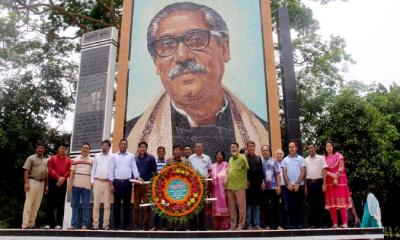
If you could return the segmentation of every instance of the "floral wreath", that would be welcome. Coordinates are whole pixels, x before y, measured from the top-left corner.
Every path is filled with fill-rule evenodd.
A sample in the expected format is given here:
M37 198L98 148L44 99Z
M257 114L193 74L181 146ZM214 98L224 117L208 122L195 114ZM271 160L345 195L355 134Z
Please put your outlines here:
M168 165L159 172L151 181L149 192L150 202L154 203L152 207L156 214L169 221L182 222L186 221L199 213L204 206L207 189L203 178L193 169L190 166L182 164L174 164L172 165Z

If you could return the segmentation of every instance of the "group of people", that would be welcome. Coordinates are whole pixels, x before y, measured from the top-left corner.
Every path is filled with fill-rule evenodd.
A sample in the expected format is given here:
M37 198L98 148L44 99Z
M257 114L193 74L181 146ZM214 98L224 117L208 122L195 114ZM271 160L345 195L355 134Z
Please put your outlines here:
M48 160L44 157L45 148L44 144L37 144L35 154L28 157L23 167L26 197L23 214L22 228L34 228L37 214L43 195L47 194L47 228L62 229L65 196L67 191L71 193L71 229L111 229L110 220L110 206L113 198L113 229L130 229L132 190L134 206L133 223L134 229L155 230L159 229L182 230L187 228L181 223L169 223L154 213L154 227L150 229L151 208L140 204L148 202L149 180L168 164L184 164L193 168L205 179L211 179L209 186L210 197L214 198L210 208L205 207L189 223L190 230L206 230L206 212L211 214L213 229L218 230L231 230L292 229L304 227L304 201L307 200L309 208L309 226L317 228L324 226L324 213L328 210L330 215L332 228L348 227L348 209L354 208L348 186L344 158L335 148L331 141L326 142L323 155L317 155L315 143L307 146L308 156L304 159L298 152L297 142L289 142L289 154L285 157L281 149L275 151L274 159L269 145L261 146L261 156L255 155L257 145L250 140L243 149L239 149L239 143L231 143L229 160L223 151L217 151L213 160L204 153L203 143L197 141L193 155L191 146L174 145L172 155L167 160L165 147L159 145L156 157L147 152L148 143L144 141L138 142L136 154L127 152L128 140L122 138L119 142L119 151L114 154L110 152L111 142L105 139L101 144L101 152L91 158L89 142L82 144L80 154L72 160L66 155L67 146L62 144L58 146L58 152ZM362 225L381 227L379 203L372 194L366 204ZM90 200L93 194L93 217L91 226L89 216ZM99 222L100 202L104 205L102 227ZM340 212L341 226L339 222L337 212ZM83 210L79 220L80 205ZM123 210L121 219L121 202Z

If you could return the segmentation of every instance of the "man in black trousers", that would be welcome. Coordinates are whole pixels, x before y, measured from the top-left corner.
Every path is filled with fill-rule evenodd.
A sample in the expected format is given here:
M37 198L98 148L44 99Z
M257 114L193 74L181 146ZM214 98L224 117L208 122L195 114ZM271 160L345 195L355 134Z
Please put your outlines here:
M307 149L309 156L304 160L306 169L305 196L306 195L310 211L309 214L309 224L311 228L318 228L322 227L324 213L326 212L324 208L325 206L324 196L325 186L326 169L327 165L323 156L316 154L316 146L312 143L308 145Z
M66 144L60 144L57 149L57 154L52 156L48 162L48 170L49 192L47 198L47 214L46 214L48 225L45 226L45 229L51 228L62 229L64 212L65 198L67 187L67 179L69 178L72 161L66 154L68 148Z
M114 219L114 229L121 229L120 217L121 199L123 202L123 229L130 229L131 204L132 186L131 182L129 181L132 177L139 180L139 174L136 163L134 155L131 153L127 152L128 142L126 139L121 139L119 143L119 151L112 156L110 165L109 174L109 179L111 186L110 188L114 195L113 215Z

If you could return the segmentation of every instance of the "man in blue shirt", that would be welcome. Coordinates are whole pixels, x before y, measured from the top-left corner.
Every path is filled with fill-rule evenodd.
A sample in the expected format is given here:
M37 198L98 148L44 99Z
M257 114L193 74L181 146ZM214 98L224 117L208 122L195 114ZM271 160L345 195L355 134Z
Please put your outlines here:
M134 227L140 229L148 230L149 224L150 208L147 206L143 208L143 221L140 222L140 208L141 210L140 203L147 203L148 199L148 192L149 184L144 183L150 181L157 171L157 167L155 159L153 155L147 153L148 144L144 141L138 142L138 144L137 156L136 154L135 159L139 171L140 177L145 182L142 184L135 183L134 186Z
M140 180L139 174L134 156L134 155L126 151L128 146L128 141L125 139L121 139L119 143L119 151L113 155L111 159L108 178L111 183L111 190L114 195L113 213L114 225L114 229L120 229L120 217L121 199L123 202L123 229L129 229L131 208L130 207L131 203L132 185L129 180L133 177Z
M285 198L285 209L287 213L286 217L286 222L288 228L301 228L301 221L303 217L303 208L302 208L304 196L304 180L306 171L305 168L304 158L297 154L298 147L296 142L292 141L289 144L289 155L283 159L283 174L285 179L286 185Z
M281 169L277 161L271 157L271 152L269 146L265 145L261 147L262 157L262 161L264 174L264 178L262 186L262 190L264 191L264 195L263 214L265 222L265 227L267 230L272 229L277 229L279 225L279 196L281 193L281 177L280 175Z

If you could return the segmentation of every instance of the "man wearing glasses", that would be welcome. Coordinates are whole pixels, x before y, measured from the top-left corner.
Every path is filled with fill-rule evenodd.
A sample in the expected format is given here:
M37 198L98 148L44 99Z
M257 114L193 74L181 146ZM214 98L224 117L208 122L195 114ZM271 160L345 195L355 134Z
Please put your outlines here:
M179 2L167 6L154 16L150 23L147 34L148 50L155 64L157 73L160 77L165 90L142 115L127 122L126 128L129 141L135 141L146 140L149 144L149 151L154 152L160 144L169 147L175 145L192 145L196 142L203 142L208 154L213 154L218 150L229 152L230 142L238 142L244 145L250 138L255 140L256 144L263 145L269 142L266 122L261 119L250 110L222 84L226 64L230 59L229 34L225 21L216 11L206 6L188 2ZM167 149L168 153L173 149Z

